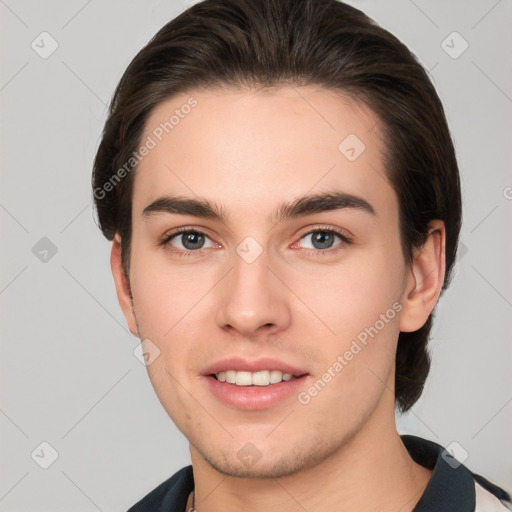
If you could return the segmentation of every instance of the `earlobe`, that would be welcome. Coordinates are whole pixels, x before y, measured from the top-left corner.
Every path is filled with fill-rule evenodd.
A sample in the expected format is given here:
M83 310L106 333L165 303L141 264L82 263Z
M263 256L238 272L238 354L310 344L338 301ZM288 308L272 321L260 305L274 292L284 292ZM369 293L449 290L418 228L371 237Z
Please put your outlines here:
M430 222L428 236L422 247L416 249L413 259L410 265L402 300L403 308L400 321L400 330L404 332L410 332L418 330L424 325L435 306L441 293L445 275L445 230L444 223L439 220Z
M133 306L133 302L130 287L127 281L122 264L122 259L121 240L118 234L116 234L113 240L112 245L110 262L116 289L118 300L128 325L130 331L134 336L139 337Z

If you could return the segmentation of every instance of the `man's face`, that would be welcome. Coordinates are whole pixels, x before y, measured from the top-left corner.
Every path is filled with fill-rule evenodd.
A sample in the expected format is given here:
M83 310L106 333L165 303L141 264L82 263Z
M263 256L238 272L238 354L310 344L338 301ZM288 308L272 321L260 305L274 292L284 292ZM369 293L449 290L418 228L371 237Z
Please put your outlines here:
M393 414L394 357L400 326L400 310L408 271L401 251L397 197L386 177L382 161L383 149L377 117L367 109L320 87L285 87L275 92L197 91L177 96L157 106L147 122L142 143L150 136L156 144L138 165L134 183L130 279L134 308L132 327L158 357L148 366L149 377L164 408L190 442L193 454L199 454L222 473L243 476L282 476L314 465L342 447L359 431L387 422ZM211 202L226 217L222 220L190 213L171 213L159 199L168 196ZM300 210L280 219L283 208L302 197L324 193L347 194L337 209ZM179 109L179 120L168 134L157 128ZM198 105L182 109L192 95ZM282 381L282 374L292 374L294 378ZM175 234L180 227L191 233Z

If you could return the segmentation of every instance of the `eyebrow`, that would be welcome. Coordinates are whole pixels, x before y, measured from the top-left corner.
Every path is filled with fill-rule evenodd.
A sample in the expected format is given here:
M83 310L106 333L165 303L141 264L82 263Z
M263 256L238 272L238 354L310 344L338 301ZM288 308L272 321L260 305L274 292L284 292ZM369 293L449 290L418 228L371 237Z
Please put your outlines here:
M283 204L279 206L273 218L275 223L291 219L324 212L346 209L357 210L376 216L375 210L371 204L361 197L339 191L314 194L300 197L292 202ZM186 198L174 196L162 196L144 208L142 214L144 218L157 214L165 213L170 214L188 215L220 221L225 224L229 217L228 213L218 204L203 198Z

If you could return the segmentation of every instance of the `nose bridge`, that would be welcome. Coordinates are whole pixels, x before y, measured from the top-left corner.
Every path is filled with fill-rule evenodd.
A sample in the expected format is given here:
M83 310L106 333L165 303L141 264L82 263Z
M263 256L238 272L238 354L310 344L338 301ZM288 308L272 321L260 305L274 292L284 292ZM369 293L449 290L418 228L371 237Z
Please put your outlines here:
M245 335L256 334L260 327L272 324L274 328L284 328L289 322L290 313L287 298L286 289L274 274L268 252L252 237L248 237L237 246L233 259L233 267L224 281L217 321L221 327L231 327Z

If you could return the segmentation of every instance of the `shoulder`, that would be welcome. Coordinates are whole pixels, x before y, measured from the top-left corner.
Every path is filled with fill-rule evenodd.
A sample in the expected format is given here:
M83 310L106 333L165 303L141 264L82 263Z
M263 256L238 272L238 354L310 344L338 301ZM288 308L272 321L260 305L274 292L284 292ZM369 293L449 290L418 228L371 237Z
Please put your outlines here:
M185 510L187 499L194 486L192 466L187 466L180 470L167 480L160 484L129 509L127 512L167 512L170 510Z

